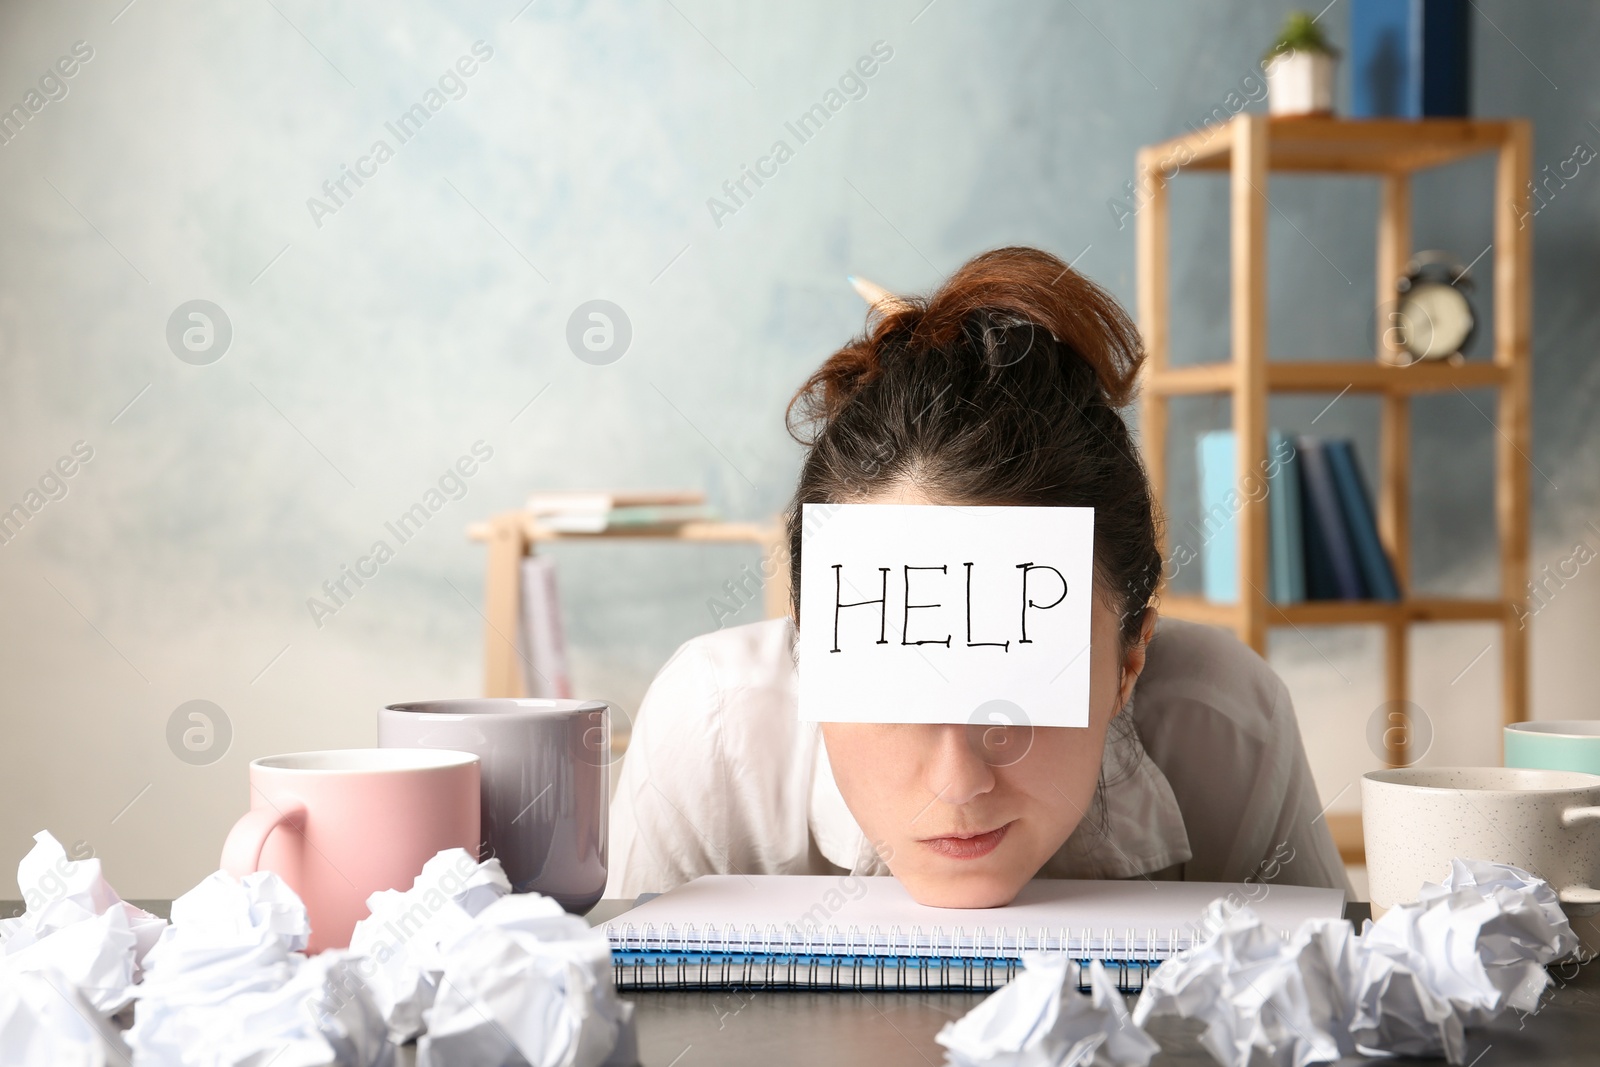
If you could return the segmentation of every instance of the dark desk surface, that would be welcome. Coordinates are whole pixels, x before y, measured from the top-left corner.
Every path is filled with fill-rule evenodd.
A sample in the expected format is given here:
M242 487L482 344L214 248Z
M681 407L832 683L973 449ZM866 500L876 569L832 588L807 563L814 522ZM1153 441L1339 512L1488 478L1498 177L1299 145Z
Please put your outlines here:
M746 991L706 992L633 992L642 1067L713 1067L719 1065L782 1067L823 1063L840 1067L943 1064L944 1050L933 1039L944 1023L960 1018L986 996L980 993ZM1468 1030L1467 1062L1474 1067L1580 1067L1600 1064L1600 962L1581 967L1552 967L1553 981L1539 1010L1525 1017L1510 1011L1490 1026ZM1201 1026L1183 1019L1154 1019L1148 1029L1164 1050L1153 1060L1154 1067L1213 1067L1215 1062L1197 1041ZM586 917L595 924L628 910L630 902L606 900ZM1386 1061L1356 1057L1340 1061L1340 1067L1371 1067ZM414 1045L401 1049L398 1065L412 1067L416 1059ZM167 901L136 901L141 907L166 916ZM20 913L20 903L0 900L0 917Z
M703 1067L758 1064L764 1067L827 1063L838 1067L943 1064L945 1050L933 1040L944 1024L961 1017L984 998L984 993L910 993L758 991L628 993L635 1005L641 1060L644 1067ZM1524 1018L1509 1012L1491 1026L1468 1031L1467 1063L1475 1067L1541 1065L1571 1067L1600 1065L1600 962L1580 968L1551 968L1553 982L1539 1011ZM1203 1026L1183 1019L1161 1018L1151 1021L1147 1031L1163 1046L1152 1067L1215 1067L1215 1061L1198 1043ZM587 916L597 924L628 909L627 902L606 900ZM1371 1067L1385 1060L1355 1057L1340 1061L1340 1067ZM1352 918L1364 918L1365 905L1351 905Z
M843 1065L942 1064L945 1051L933 1039L943 1024L961 1017L982 999L983 994L836 993L784 992L734 994L650 992L634 993L642 1063L647 1067L688 1067L759 1064L765 1067L823 1063ZM1524 1020L1511 1013L1488 1028L1469 1031L1467 1061L1475 1067L1502 1065L1594 1065L1600 1062L1600 966L1591 965L1573 982L1551 994L1542 1010ZM1197 1042L1201 1027L1184 1019L1153 1019L1148 1029L1164 1050L1153 1062L1157 1067L1216 1064ZM1385 1061L1355 1057L1339 1063L1372 1067Z

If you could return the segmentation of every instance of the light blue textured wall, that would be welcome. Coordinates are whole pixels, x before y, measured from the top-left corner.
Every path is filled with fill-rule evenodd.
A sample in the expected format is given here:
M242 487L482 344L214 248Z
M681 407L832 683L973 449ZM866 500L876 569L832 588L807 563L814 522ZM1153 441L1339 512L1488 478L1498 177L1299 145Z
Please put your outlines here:
M245 804L244 765L266 753L371 742L373 710L390 701L478 691L483 553L462 528L542 487L705 486L732 518L768 517L786 501L799 454L782 429L782 407L798 381L862 321L849 271L900 289L926 288L978 250L1018 241L1052 249L1132 301L1133 231L1107 206L1130 177L1134 150L1200 119L1238 86L1285 13L1265 2L767 4L669 2L323 5L291 0L229 5L113 0L6 5L0 12L0 107L23 103L53 62L82 40L94 53L0 152L0 508L17 502L80 440L94 455L0 552L0 895L35 829L90 844L125 894L175 894L209 871L226 828ZM1555 544L1595 511L1595 227L1600 181L1587 169L1537 220L1535 499L1542 544ZM581 690L635 706L651 673L678 642L713 625L705 602L756 558L751 550L622 545L559 551ZM1272 348L1283 357L1367 353L1376 190L1366 181L1297 180L1273 184ZM1481 0L1474 23L1477 112L1535 118L1537 165L1565 160L1575 140L1596 143L1592 57L1600 16L1590 4ZM1490 428L1457 396L1418 406L1419 576L1453 589L1487 582ZM1178 352L1196 360L1226 352L1226 215L1218 179L1183 181L1173 259ZM316 626L305 604L481 440L494 455L333 617ZM1417 191L1417 242L1473 256L1489 241L1489 169L1470 165L1429 178ZM620 304L634 330L626 356L605 367L579 362L564 341L569 314L591 298ZM164 732L175 707L195 698L222 706L234 730L227 755L203 767L175 759ZM211 365L181 363L165 340L173 309L195 298L216 302L232 322L231 347ZM410 141L385 130L480 40L493 52ZM878 43L893 54L805 144L786 129ZM706 202L783 139L793 154L729 216L715 219ZM394 153L330 215L306 205L383 137ZM1347 396L1317 426L1369 436L1375 412ZM1274 408L1280 422L1304 425L1325 400ZM1204 426L1226 413L1197 403L1182 424ZM1325 16L1335 41L1344 40L1344 4Z

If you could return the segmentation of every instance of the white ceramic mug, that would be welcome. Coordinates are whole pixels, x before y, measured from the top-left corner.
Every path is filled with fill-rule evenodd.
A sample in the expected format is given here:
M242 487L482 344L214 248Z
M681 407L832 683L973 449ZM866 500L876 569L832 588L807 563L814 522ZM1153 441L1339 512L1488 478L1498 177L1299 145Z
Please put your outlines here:
M1600 720L1537 721L1508 724L1504 729L1505 766L1510 767L1542 768L1600 774Z
M1546 880L1573 914L1591 914L1600 909L1600 775L1569 771L1510 768L1411 768L1370 771L1362 778L1362 802L1369 894L1375 913L1401 903L1415 902L1423 882L1441 882L1455 857L1512 864Z

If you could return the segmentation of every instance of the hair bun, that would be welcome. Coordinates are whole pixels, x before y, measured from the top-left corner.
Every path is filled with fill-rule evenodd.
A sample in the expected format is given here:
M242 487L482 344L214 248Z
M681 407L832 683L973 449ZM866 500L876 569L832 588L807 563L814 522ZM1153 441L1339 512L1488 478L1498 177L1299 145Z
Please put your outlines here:
M1132 398L1144 351L1137 328L1111 295L1054 255L1028 247L1008 247L981 254L964 265L927 299L915 330L915 339L930 348L950 349L975 325L988 329L1032 326L1046 330L1053 339L1092 368L1108 403L1120 408Z
M1112 295L1052 254L1028 247L1007 247L984 253L967 262L930 295L877 301L869 312L866 332L839 349L809 378L790 403L788 418L791 431L805 443L815 437L802 428L832 421L857 394L881 374L885 360L916 357L927 352L972 351L999 376L1006 367L1034 354L1038 330L1047 333L1062 377L1076 378L1074 363L1092 370L1100 400L1120 408L1132 399L1144 353L1137 328ZM1011 349L1026 340L1021 353ZM1026 329L1025 339L1013 335Z
M1132 397L1144 352L1135 326L1113 297L1054 256L1029 248L1005 248L977 256L924 298L887 298L875 291L865 331L829 358L797 393L789 408L789 430L808 447L787 518L792 603L798 623L805 505L880 500L889 494L960 506L1093 507L1095 584L1121 615L1119 630L1124 650L1147 639L1148 611L1163 571L1150 484L1121 409Z

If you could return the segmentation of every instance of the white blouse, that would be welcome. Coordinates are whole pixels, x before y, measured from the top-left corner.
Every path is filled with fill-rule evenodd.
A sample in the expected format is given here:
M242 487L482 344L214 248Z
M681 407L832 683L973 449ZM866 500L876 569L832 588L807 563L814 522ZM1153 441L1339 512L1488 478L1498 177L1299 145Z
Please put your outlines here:
M1042 878L1153 878L1349 887L1311 777L1287 688L1264 661L1225 630L1164 618L1160 622L1128 708L1136 730L1110 731L1103 764L1103 809L1093 811L1038 873ZM608 898L665 891L702 874L889 874L849 811L833 777L819 725L798 720L792 624L786 618L707 633L684 644L654 678L633 727L612 806Z

